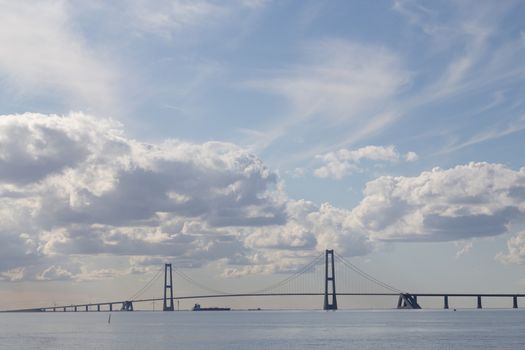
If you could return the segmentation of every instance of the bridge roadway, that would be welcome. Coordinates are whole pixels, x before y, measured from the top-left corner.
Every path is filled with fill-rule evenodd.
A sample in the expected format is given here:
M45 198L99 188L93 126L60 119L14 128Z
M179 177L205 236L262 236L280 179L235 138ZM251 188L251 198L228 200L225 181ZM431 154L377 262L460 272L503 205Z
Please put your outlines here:
M66 305L10 310L5 310L0 312L50 312L61 311L66 312L83 311L116 311L123 310L125 305L131 305L129 303L141 303L148 302L163 301L163 298L147 298L141 299L116 301ZM448 308L448 297L474 297L478 299L478 308L481 308L481 298L490 297L506 297L513 298L513 308L517 308L517 298L524 298L525 294L495 293L410 293L411 296L418 297L444 297L444 308ZM173 296L174 300L198 299L219 298L260 297L293 296L324 296L324 293L240 293L238 294L217 294L203 295ZM337 293L337 296L399 296L401 293ZM122 308L113 310L113 305L122 306ZM133 311L132 305L131 308L124 311ZM101 308L106 305L106 310Z

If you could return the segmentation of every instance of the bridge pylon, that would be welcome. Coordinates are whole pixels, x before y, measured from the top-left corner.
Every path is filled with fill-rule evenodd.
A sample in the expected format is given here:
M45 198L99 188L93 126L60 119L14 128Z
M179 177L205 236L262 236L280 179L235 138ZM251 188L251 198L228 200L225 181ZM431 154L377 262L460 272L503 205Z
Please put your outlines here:
M334 254L334 250L325 250L325 280L324 303L323 310L337 310L336 286L335 281L335 275Z
M172 271L172 267L171 263L169 264L165 263L164 285L164 292L163 307L163 311L174 311L173 296L173 286ZM169 297L168 294L168 288L169 290ZM168 270L169 272L169 277L168 274Z

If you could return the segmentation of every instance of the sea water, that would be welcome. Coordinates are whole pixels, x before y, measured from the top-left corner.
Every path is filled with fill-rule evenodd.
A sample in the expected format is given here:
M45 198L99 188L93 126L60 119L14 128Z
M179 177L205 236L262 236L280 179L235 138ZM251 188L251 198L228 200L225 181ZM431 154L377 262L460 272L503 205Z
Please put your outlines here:
M8 313L0 314L0 349L65 349L70 350L101 349L129 350L136 349L186 349L199 350L222 349L227 350L274 349L476 349L525 350L525 310L486 310L438 310L335 311L247 311L113 312L108 324L109 312L85 312Z

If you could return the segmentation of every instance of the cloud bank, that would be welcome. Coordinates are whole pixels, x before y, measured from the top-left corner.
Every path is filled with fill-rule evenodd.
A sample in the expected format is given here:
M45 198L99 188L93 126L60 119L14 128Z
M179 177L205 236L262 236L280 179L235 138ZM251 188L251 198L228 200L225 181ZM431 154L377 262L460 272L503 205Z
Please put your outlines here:
M62 116L28 113L0 116L0 279L16 281L25 279L50 280L106 278L110 275L124 273L109 266L90 270L86 264L102 256L129 260L131 274L166 258L185 266L199 266L212 263L222 266L225 274L231 276L252 273L270 273L290 270L302 264L305 258L331 247L348 256L365 255L374 250L379 241L460 241L510 232L513 225L523 221L525 209L525 169L513 170L503 165L486 163L472 163L445 170L437 168L414 177L381 177L367 183L361 202L352 210L288 198L277 174L266 167L258 157L237 145L220 142L197 144L174 140L150 144L128 138L119 123L78 113ZM348 159L400 159L394 149L367 148L348 153ZM523 240L515 238L510 240L508 262L523 262L518 248Z
M266 167L256 156L233 144L218 142L195 144L170 139L157 144L144 144L126 137L120 124L110 120L96 118L79 113L63 116L28 114L3 116L0 120L0 202L2 260L0 267L6 279L18 278L14 271L21 268L28 278L47 279L73 278L82 272L77 263L69 268L71 257L104 255L121 256L154 256L177 257L194 265L222 259L244 265L254 260L252 253L261 249L270 251L299 249L309 251L331 243L340 235L335 228L330 232L322 232L306 219L310 215L320 214L325 210L306 202L295 203L286 198L277 175ZM294 216L301 216L305 221L300 221ZM355 248L358 255L365 252Z

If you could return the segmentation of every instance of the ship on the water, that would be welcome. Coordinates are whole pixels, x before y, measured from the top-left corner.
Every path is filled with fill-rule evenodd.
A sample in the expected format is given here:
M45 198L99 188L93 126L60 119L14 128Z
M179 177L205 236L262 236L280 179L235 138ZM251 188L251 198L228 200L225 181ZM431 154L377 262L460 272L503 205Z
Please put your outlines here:
M192 310L193 311L230 311L231 309L232 308L216 307L201 307L201 305L199 304L195 304Z

